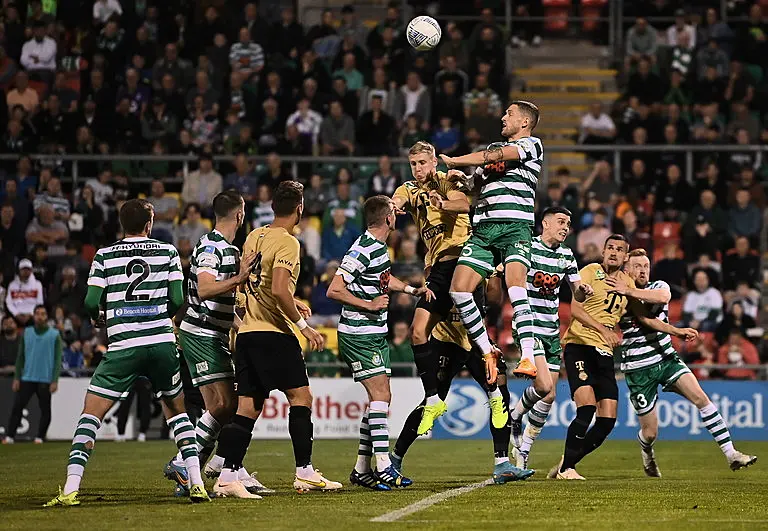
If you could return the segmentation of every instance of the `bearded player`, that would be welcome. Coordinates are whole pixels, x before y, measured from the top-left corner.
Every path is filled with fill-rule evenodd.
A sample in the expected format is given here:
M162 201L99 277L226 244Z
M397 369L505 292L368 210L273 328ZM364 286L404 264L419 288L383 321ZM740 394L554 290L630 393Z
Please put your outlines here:
M499 352L492 346L478 308L471 294L499 263L505 263L505 278L511 303L514 311L513 322L518 335L522 358L512 374L534 378L537 374L534 358L534 327L526 286L527 273L530 266L531 243L533 236L535 196L538 179L543 163L543 149L541 140L531 135L539 120L539 108L531 102L517 100L511 103L502 118L502 134L508 141L490 144L485 150L458 157L440 156L449 169L458 166L480 166L474 186L479 188L473 220L473 234L464 246L451 282L450 293L471 339L481 351L489 367L494 364Z
M406 182L395 191L393 198L396 208L410 213L418 228L422 240L426 246L425 267L427 274L427 285L435 296L432 300L424 296L418 302L412 325L412 341L415 363L425 391L425 404L421 410L421 420L416 433L423 435L430 430L435 420L447 410L445 403L438 393L439 356L433 350L429 338L437 323L448 318L454 305L450 292L450 285L464 244L470 237L469 202L465 190L443 172L438 172L434 146L424 141L419 141L410 148L408 158L414 180ZM504 404L501 392L493 385L489 392L489 401L493 414L493 424L500 428L506 425L508 420L508 407Z
M665 391L672 391L684 397L698 408L703 423L725 456L732 471L747 467L756 462L757 457L745 454L735 449L726 422L690 370L678 356L669 334L688 340L698 337L698 332L690 328L677 328L668 324L668 303L671 298L671 292L668 284L660 280L649 282L650 262L644 249L637 249L630 252L625 269L635 284L635 289L620 280L611 278L606 280L611 287L608 293L614 293L641 301L650 315L666 323L665 330L659 331L646 328L630 314L625 315L619 323L623 334L621 368L630 393L630 400L639 419L640 429L638 434L644 471L650 477L662 477L656 461L653 446L658 434L658 419L656 408L659 385Z

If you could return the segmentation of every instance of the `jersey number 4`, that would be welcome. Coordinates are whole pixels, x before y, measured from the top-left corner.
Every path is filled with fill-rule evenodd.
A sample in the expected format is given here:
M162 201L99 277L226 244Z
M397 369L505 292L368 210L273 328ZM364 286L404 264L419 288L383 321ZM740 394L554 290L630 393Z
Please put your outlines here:
M134 275L139 274L130 283L125 293L125 301L129 302L142 301L146 301L150 299L149 294L134 294L134 290L138 289L139 285L149 277L150 271L150 267L145 260L138 259L132 259L126 266L125 274L130 280Z

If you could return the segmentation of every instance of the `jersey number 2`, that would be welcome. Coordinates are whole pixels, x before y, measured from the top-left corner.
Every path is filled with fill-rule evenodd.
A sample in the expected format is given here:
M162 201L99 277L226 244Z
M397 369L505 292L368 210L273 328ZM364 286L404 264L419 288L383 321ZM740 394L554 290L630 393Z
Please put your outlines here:
M134 290L136 290L143 281L147 279L150 273L150 267L144 260L138 259L132 259L126 266L125 274L130 279L134 274L138 273L137 277L131 281L126 291L125 297L125 301L129 302L142 301L147 301L151 297L147 294L134 294Z

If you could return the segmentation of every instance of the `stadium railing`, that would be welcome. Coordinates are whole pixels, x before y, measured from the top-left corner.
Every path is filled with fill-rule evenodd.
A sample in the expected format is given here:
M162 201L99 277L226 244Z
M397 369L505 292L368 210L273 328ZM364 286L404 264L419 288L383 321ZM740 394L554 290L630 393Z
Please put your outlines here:
M620 182L622 175L622 164L626 154L637 153L672 152L685 154L685 178L692 183L694 171L694 155L714 152L722 153L743 152L768 152L768 145L628 145L608 144L606 145L581 145L563 146L551 145L546 147L546 153L580 152L585 153L611 153L615 181ZM184 176L189 173L190 163L197 161L196 157L185 155L164 155L160 156L137 154L92 155L88 156L70 155L30 154L33 161L65 162L73 164L71 174L62 176L63 182L71 182L75 188L81 178L97 177L93 175L82 175L79 170L79 164L83 162L173 162L182 164ZM337 156L284 156L284 163L291 164L294 175L297 174L299 164L311 163L316 168L325 165L376 165L379 157ZM539 179L540 186L547 187L549 167L545 164ZM230 162L234 160L234 155L215 155L214 162ZM408 165L407 157L389 157L394 165ZM20 156L16 154L1 154L0 161L16 161ZM267 155L256 155L248 158L257 163L266 163ZM133 183L151 182L153 177L139 177L130 178ZM169 182L182 182L182 178L170 176L163 179ZM560 166L567 167L567 163Z

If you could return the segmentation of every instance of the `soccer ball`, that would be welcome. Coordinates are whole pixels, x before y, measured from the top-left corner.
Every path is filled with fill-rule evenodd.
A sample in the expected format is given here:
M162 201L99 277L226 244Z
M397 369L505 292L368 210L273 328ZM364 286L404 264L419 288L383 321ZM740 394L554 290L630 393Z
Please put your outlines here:
M425 51L430 50L436 47L440 41L442 32L439 24L434 18L427 16L418 16L409 22L406 33L407 39L410 45L415 49L419 51Z

